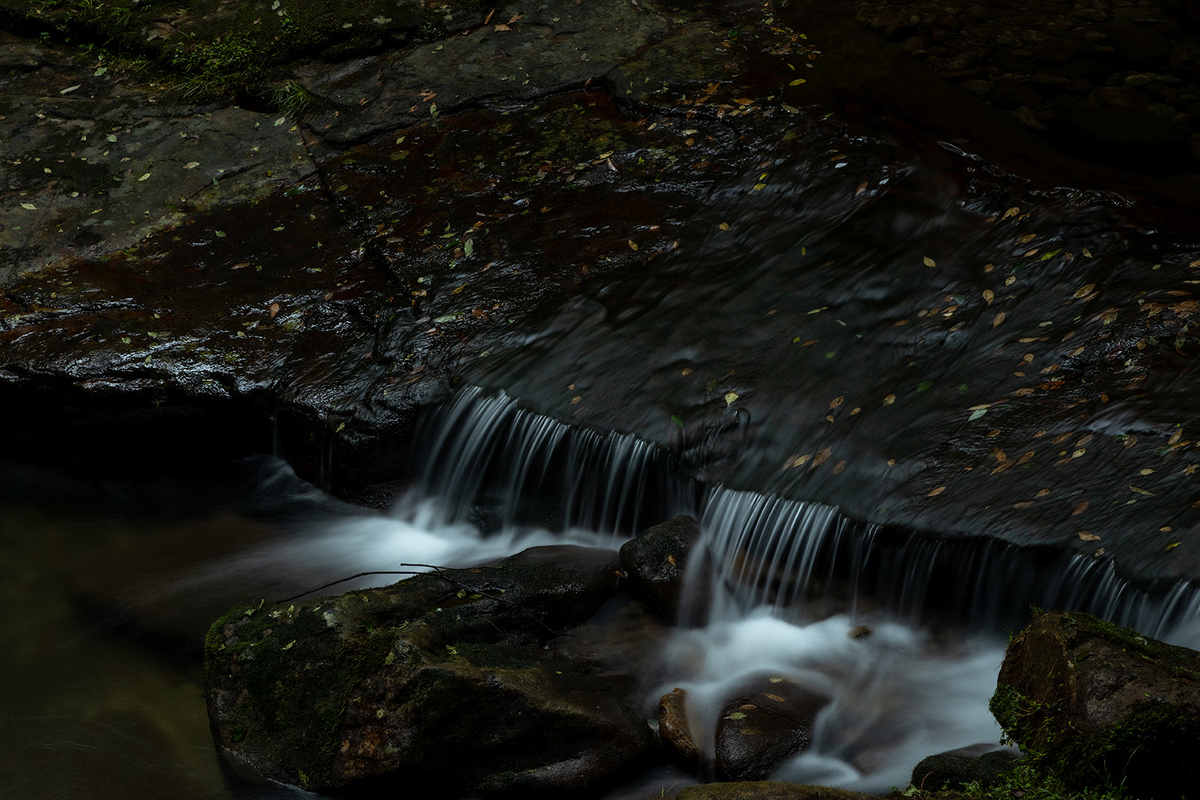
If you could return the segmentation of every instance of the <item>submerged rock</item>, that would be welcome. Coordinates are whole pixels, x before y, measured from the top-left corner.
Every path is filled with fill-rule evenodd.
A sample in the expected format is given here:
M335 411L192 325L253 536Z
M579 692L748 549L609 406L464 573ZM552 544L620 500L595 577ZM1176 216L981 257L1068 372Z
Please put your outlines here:
M701 530L698 521L689 515L681 514L670 520L646 529L620 548L621 565L659 611L672 621L678 618L683 605L684 581L687 563L692 550L700 537ZM696 598L696 605L707 607L707 602L702 598Z
M1192 791L1200 775L1193 748L1200 735L1200 653L1158 641L1084 613L1045 613L1010 642L990 707L1010 738L1037 764L1073 787L1121 784L1129 794L1144 798L1178 798Z
M811 744L813 724L819 710L829 702L829 698L784 678L765 678L726 704L716 730L716 774L724 780L760 780L769 776L783 759L806 749Z
M391 586L309 601L234 609L211 627L205 646L205 681L211 727L222 757L242 771L321 792L370 793L429 777L452 796L489 796L509 792L595 788L638 766L654 752L650 730L634 707L635 680L616 671L558 655L551 646L560 632L585 620L616 591L616 552L572 547L536 548L492 566L424 574Z

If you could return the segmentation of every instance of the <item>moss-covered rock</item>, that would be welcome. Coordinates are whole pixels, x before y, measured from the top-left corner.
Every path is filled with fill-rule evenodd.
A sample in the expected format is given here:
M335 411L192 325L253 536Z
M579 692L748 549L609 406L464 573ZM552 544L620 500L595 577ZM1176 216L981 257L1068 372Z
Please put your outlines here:
M429 776L453 795L487 796L509 792L593 788L636 766L653 751L648 727L632 708L633 679L555 655L545 644L566 628L581 622L615 592L616 553L582 548L539 548L492 566L420 575L390 587L301 602L235 608L212 625L205 644L205 676L210 722L218 747L229 763L265 777L319 791L357 793Z
M1019 762L1020 754L1014 750L999 748L993 744L979 744L929 756L920 761L913 770L911 784L921 790L930 791L945 789L958 790L969 784L976 784L980 787L986 789L999 784Z
M1012 640L1005 656L991 709L1011 739L1022 748L1036 765L1072 787L1122 785L1133 795L1144 798L1175 798L1186 795L1196 784L1200 771L1192 752L1200 732L1200 653L1186 648L1171 646L1084 613L1045 613Z
M685 788L677 796L677 800L869 800L873 796L838 788L763 781L704 784Z

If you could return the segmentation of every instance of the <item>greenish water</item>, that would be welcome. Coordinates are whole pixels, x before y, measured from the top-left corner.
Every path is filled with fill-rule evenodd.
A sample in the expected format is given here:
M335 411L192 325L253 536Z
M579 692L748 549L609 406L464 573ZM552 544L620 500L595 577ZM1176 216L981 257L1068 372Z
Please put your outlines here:
M0 754L0 797L27 800L56 798L214 800L295 796L293 792L272 787L230 787L221 772L209 732L202 690L198 646L205 627L233 598L271 589L280 582L277 576L219 580L212 567L281 536L305 514L319 513L300 502L282 523L263 523L264 498L239 479L219 484L81 482L25 470L0 468L5 489L0 496L0 619ZM199 576L208 591L189 589Z

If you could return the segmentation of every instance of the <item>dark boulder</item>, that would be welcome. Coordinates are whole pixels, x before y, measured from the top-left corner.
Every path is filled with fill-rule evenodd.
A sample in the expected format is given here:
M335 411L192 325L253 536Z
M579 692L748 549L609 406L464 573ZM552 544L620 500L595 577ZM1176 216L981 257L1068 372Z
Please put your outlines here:
M236 608L212 626L205 646L205 681L211 729L225 761L241 771L321 792L370 794L429 778L451 796L489 797L504 793L596 789L639 767L654 751L649 728L637 711L635 679L608 666L562 656L550 646L560 632L582 622L617 591L615 552L566 547L534 549L492 566L424 574L391 586L313 600Z
M814 692L788 679L763 677L752 686L726 703L716 730L716 773L722 780L739 781L762 780L769 776L782 760L807 748L811 742L813 724L817 714L829 701L828 697Z
M978 783L983 789L996 785L1012 769L1020 755L1013 749L1001 748L993 744L978 744L928 756L913 769L911 784L924 791L935 791L943 789L958 789L968 783Z
M684 600L684 581L689 557L700 536L701 531L698 521L685 513L646 529L622 546L620 550L621 564L634 582L650 600L655 607L670 620L678 619ZM698 608L691 609L701 616L708 606L704 598L696 598Z
M1194 757L1195 742L1200 738L1200 652L1169 645L1083 613L1045 613L1012 640L1002 665L991 709L1007 734L1035 765L1062 779L1070 788L1122 784L1126 792L1141 798L1177 798L1191 793L1200 778L1200 764Z

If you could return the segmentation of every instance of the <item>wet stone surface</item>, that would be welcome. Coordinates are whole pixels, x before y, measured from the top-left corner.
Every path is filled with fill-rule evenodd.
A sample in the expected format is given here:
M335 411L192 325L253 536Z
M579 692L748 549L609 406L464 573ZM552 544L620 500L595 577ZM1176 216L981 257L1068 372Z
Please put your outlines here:
M997 135L1022 126L982 103L967 103L907 56L894 56L841 6L797 10L752 6L699 12L625 3L559 4L528 12L514 7L453 37L340 60L331 55L292 67L292 77L319 101L300 121L223 104L190 106L69 49L10 36L3 41L6 155L0 283L0 397L36 424L15 450L31 452L108 424L129 444L149 414L277 422L277 444L303 475L347 494L404 474L404 448L417 410L466 382L506 391L529 408L571 423L635 433L673 453L683 471L708 482L838 504L856 518L950 535L977 534L1073 550L1146 580L1196 575L1193 392L1200 251L1188 226L1189 183L1085 170L1033 139ZM943 146L913 125L932 108L970 135ZM1123 192L1064 188L1070 175L1110 178Z
M1156 173L1195 171L1200 149L1200 91L1197 68L1200 51L1200 18L1192 4L1177 2L1134 2L1130 0L1025 4L1001 0L997 2L906 3L858 2L856 17L968 93L1010 113L1014 119L1066 149L1109 164Z

